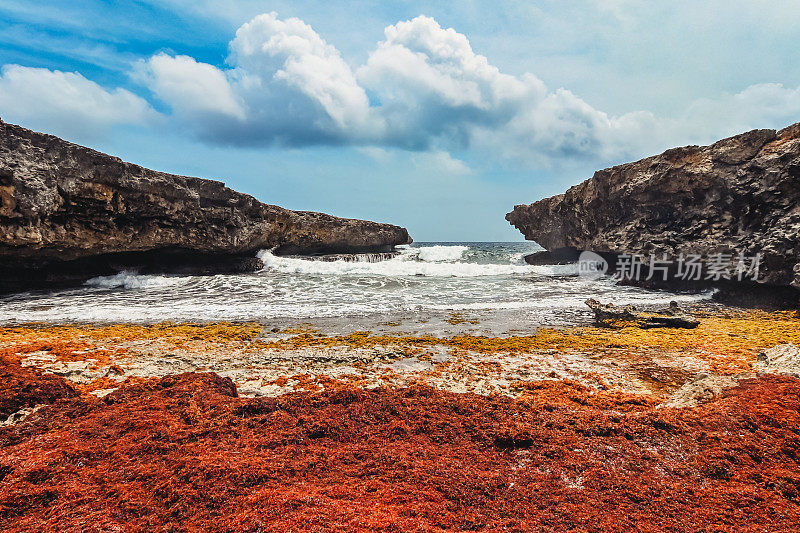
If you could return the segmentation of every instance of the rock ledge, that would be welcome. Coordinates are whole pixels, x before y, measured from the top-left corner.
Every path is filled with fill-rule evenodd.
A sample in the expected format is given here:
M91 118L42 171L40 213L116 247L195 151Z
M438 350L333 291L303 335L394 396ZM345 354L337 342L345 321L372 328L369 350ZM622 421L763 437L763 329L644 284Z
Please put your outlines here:
M221 182L153 171L51 136L0 121L0 292L80 281L93 276L111 274L122 269L197 271L201 273L237 272L260 268L253 256L258 249L273 248L276 253L304 254L384 252L411 241L406 229L394 225L336 217L322 213L293 211L260 202L251 196L231 190Z

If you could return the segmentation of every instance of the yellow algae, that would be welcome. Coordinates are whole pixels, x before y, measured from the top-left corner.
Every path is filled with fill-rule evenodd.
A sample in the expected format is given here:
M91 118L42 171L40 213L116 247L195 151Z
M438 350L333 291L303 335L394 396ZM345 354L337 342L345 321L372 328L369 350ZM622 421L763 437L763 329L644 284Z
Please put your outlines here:
M702 360L710 371L725 374L749 371L759 350L785 343L800 344L800 318L796 312L726 311L698 314L700 325L694 329L643 329L632 327L613 329L595 327L543 328L531 335L497 337L463 334L445 338L428 335L383 335L361 330L348 335L326 336L309 326L285 330L291 337L271 341L261 338L263 326L255 323L162 323L149 325L123 324L101 326L81 325L29 325L0 328L0 355L16 359L36 351L50 352L60 360L97 360L99 364L110 364L110 358L138 350L136 341L148 341L161 350L171 346L200 352L224 348L241 349L249 351L339 347L354 348L394 347L407 354L419 354L435 346L445 347L454 352L526 354L547 351L566 353L586 353L639 364L651 362L661 354L673 359L684 355Z
M453 325L457 325L467 323L474 325L479 324L480 321L477 319L468 319L463 316L463 313L455 312L451 312L449 318L445 320L447 322Z
M721 373L733 373L747 371L759 350L783 343L800 344L800 321L795 313L741 312L730 318L709 317L701 319L701 324L696 329L679 329L667 328L645 329L630 327L615 330L593 327L580 327L563 329L543 328L532 336L490 337L463 334L447 338L435 337L430 335L414 336L375 335L362 331L347 335L322 337L302 335L271 342L257 342L262 348L287 349L344 346L358 348L395 345L423 348L438 345L482 353L528 353L541 350L576 351L592 351L611 348L626 350L650 349L665 352L694 352L708 362L710 370Z
M221 341L247 341L255 339L261 334L264 327L256 323L235 323L225 322L201 324L164 322L150 325L128 324L119 324L104 326L77 325L41 326L37 325L0 327L0 342L13 342L22 340L39 339L80 340L84 339L101 340L112 340L120 342L142 340L162 340L174 342L183 342L198 340L214 342Z

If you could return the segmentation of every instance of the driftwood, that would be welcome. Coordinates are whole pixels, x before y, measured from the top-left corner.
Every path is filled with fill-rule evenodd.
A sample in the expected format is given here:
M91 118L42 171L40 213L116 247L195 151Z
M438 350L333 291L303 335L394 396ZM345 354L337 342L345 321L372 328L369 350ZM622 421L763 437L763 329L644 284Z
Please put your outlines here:
M687 314L673 300L668 308L660 310L655 313L642 313L637 311L635 306L629 305L618 307L612 303L604 304L594 299L589 299L585 302L594 312L596 324L605 327L618 328L628 326L640 327L644 329L657 328L684 328L691 329L699 326L699 320Z

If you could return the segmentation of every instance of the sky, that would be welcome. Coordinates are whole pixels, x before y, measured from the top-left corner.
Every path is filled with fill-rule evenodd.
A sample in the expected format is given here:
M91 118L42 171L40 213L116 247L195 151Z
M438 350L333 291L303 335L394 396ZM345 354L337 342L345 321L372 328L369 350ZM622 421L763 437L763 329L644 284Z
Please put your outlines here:
M592 176L593 171L654 154L676 145L702 144L755 128L781 128L800 120L800 0L709 0L705 1L583 0L421 2L202 0L124 1L4 0L0 5L0 119L80 143L156 170L220 180L267 203L403 225L416 241L516 241L523 237L503 219L513 207L556 194Z

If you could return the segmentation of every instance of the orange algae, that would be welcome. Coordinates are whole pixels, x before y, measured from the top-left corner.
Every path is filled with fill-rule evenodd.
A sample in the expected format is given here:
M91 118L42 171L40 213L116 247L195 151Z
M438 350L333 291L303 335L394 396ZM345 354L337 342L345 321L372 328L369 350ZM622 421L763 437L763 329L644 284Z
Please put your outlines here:
M6 360L0 363L0 420L19 410L52 403L61 398L71 398L79 395L73 386L61 377L45 373L38 369L23 367L14 362Z
M148 378L146 378L135 376L130 376L126 378L121 378L117 379L107 376L103 376L85 384L80 384L74 385L77 390L85 393L89 393L101 390L105 390L116 389L123 385L130 386L144 383L148 381Z
M100 348L91 343L75 341L45 340L32 341L0 347L0 359L7 361L20 362L24 356L38 352L45 352L53 356L60 362L93 361L92 368L98 368L110 365L112 359L125 354L126 350L119 348L110 349Z
M520 392L519 400L528 404L551 409L557 406L567 406L575 408L588 407L598 409L607 409L626 412L630 411L651 409L659 403L658 399L650 395L630 394L614 390L607 390L603 388L596 390L571 379L556 380L515 381L511 383L511 389Z
M335 378L324 374L315 375L305 373L289 376L280 376L273 380L263 383L266 385L276 385L282 387L289 385L295 390L302 390L314 392L321 391L331 391L346 388L362 387L366 384L366 380L362 376L351 374L344 374L340 375Z

